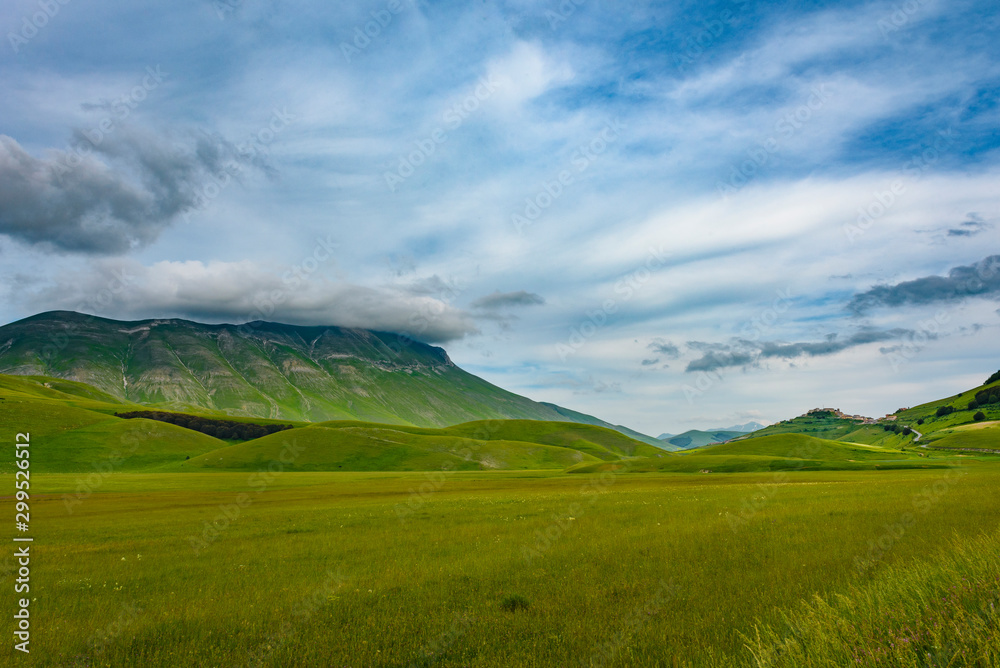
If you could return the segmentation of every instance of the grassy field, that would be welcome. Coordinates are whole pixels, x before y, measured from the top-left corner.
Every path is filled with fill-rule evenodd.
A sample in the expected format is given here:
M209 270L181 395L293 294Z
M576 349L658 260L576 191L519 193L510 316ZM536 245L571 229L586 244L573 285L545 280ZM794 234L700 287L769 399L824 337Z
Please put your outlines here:
M81 474L49 474L34 482L32 593L32 665L264 666L673 666L848 665L789 662L795 646L822 647L832 662L840 635L885 651L903 628L936 619L921 606L960 586L960 608L937 606L964 620L961 651L996 643L997 617L969 626L997 585L1000 461L987 456L955 458L962 468L868 472L811 472L711 475L613 473L567 476L560 472L334 473L111 474L80 499ZM938 653L950 651L951 632L937 631ZM851 665L997 665L993 663L920 663L910 662ZM12 562L0 560L9 587ZM976 556L957 566L952 561L961 554Z
M997 666L1000 589L1000 455L970 451L999 449L997 424L949 414L925 432L930 449L876 426L828 441L830 424L808 434L789 431L670 453L602 427L561 422L489 420L436 428L343 421L292 424L294 428L254 440L231 442L168 423L113 416L135 407L78 382L0 377L0 432L31 431L32 655L18 664L37 666L463 666L688 666L694 668L830 666ZM3 587L12 592L16 566L12 548L0 556ZM13 491L13 458L0 462L0 487ZM12 643L0 651L0 665L14 663ZM3 498L11 518L16 500Z

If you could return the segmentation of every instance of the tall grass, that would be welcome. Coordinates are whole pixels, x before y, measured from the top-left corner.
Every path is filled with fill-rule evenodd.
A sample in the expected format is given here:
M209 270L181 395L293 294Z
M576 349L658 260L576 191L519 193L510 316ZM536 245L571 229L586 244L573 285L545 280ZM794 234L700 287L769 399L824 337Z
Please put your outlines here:
M877 579L828 598L818 596L783 613L783 625L757 627L753 636L745 640L753 659L748 664L757 668L871 666L899 668L969 666L996 667L1000 662L1000 535L984 535L971 539L955 539L937 555L906 564L895 564L885 569Z

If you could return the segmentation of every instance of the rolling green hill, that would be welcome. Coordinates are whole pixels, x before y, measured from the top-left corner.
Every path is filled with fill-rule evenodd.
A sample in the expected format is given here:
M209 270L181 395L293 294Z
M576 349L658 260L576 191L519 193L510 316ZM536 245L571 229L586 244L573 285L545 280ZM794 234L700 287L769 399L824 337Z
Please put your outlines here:
M669 457L631 459L619 462L582 462L569 469L569 473L591 473L607 470L626 470L635 472L722 473L784 471L882 470L916 468L941 468L949 465L922 452L906 452L896 449L827 440L800 434L789 433L736 441L689 450Z
M285 470L404 471L519 469L563 469L583 462L620 461L626 458L670 456L660 450L611 430L596 426L522 420L472 422L439 429L376 424L353 421L330 421L271 435L211 452L183 463L184 469L201 468L236 470L257 470L271 461L281 461L282 454L293 461L284 462Z
M1000 421L1000 402L979 404L975 396L994 395L991 391L1000 389L1000 381L994 375L983 385L955 395L897 411L894 420L880 420L878 424L862 424L857 421L828 415L808 414L774 424L746 436L747 441L779 434L804 434L820 438L873 445L890 448L912 447L916 444L930 447L961 448L961 443L968 442L970 448L1000 450L1000 431L992 429L961 435L955 433L956 428L967 426L972 429L978 424L973 416L982 411L985 422ZM901 427L908 426L922 434L918 442L914 436L885 430L895 425Z
M662 450L598 425L522 420L494 420L465 423L441 429L354 421L293 422L290 429L247 441L222 440L183 426L142 418L123 419L115 413L130 413L141 406L126 403L82 383L42 377L0 376L0 430L4 433L31 432L32 470L37 473L73 472L87 475L97 487L106 475L115 472L134 472L220 470L258 471L278 463L283 471L400 471L564 469L583 462L620 461L626 458L671 456ZM0 462L0 472L13 472L14 459ZM272 420L235 418L264 425Z
M601 461L596 456L576 449L522 441L472 439L446 433L442 430L426 430L422 433L398 430L391 426L366 423L352 423L333 426L315 425L272 435L209 452L181 464L182 470L203 469L256 471L267 467L269 462L281 462L283 471L427 471L460 470L564 469L577 463ZM622 459L604 451L608 459Z
M240 325L208 325L177 319L122 322L71 312L53 312L36 315L0 328L0 374L44 376L83 382L96 388L95 398L183 412L317 422L327 420L357 420L428 427L439 427L480 419L521 419L579 422L618 429L634 438L656 445L655 439L558 406L540 403L501 389L455 366L443 349L382 332L334 327L303 327L263 322Z

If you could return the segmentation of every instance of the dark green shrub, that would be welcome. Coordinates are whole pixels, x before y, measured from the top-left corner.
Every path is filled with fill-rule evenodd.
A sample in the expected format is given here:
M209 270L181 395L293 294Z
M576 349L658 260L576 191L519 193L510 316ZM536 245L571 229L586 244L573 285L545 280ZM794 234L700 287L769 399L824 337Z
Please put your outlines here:
M977 422L985 420L986 416L982 411L979 411L973 416L973 420Z
M527 598L520 594L511 594L506 596L502 599L500 604L501 608L508 612L515 612L520 609L527 610L530 604Z
M937 417L942 417L950 414L954 412L954 408L950 406L942 406L937 409L936 414Z

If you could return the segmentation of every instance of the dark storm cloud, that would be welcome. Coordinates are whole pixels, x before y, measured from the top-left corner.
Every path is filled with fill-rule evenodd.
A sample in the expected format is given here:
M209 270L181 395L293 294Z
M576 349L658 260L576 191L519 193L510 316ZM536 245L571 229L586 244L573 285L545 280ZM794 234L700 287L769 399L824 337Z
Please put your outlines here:
M689 342L689 347L703 352L702 356L690 362L686 367L686 372L711 371L723 368L749 366L757 364L763 359L791 359L801 357L813 357L831 355L854 347L882 341L895 340L910 334L910 330L897 328L889 330L864 329L844 338L832 334L824 340L817 342L758 342L739 339L729 344L712 344L701 342Z
M876 286L865 292L856 294L848 304L848 308L856 313L863 313L877 307L897 307L911 305L922 305L940 302L957 302L973 296L990 297L1000 295L1000 255L993 255L973 265L955 267L949 271L947 276L928 276L892 285Z
M473 308L488 310L544 304L545 300L539 295L522 290L520 291L502 293L498 291L475 300L469 305Z
M669 359L678 359L680 355L680 349L674 344L661 338L656 338L646 347L656 354L661 355Z
M200 207L209 193L232 182L249 159L221 137L199 134L171 142L145 134L120 131L96 141L85 132L76 132L72 150L50 152L46 158L36 158L23 149L15 139L0 134L0 234L44 249L98 255L115 255L148 244L181 215Z
M968 237L976 235L987 230L992 229L992 225L986 223L979 214L971 213L968 220L962 223L956 228L949 229L947 233L948 237Z

